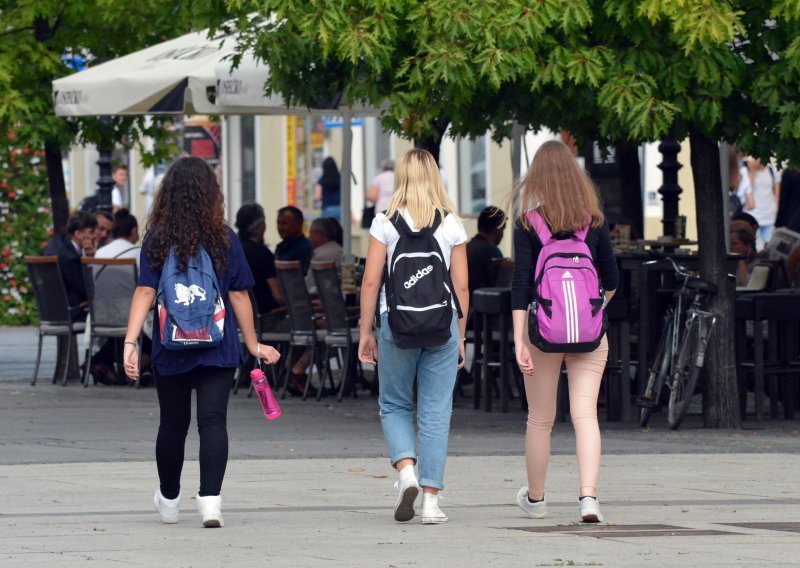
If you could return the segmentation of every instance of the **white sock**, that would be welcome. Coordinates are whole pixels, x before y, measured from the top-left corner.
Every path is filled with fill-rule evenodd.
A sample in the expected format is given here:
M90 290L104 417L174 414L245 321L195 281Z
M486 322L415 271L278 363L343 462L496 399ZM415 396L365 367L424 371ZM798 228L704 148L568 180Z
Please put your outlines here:
M401 481L405 482L413 480L415 481L417 480L413 465L410 464L403 467L399 472L399 476Z

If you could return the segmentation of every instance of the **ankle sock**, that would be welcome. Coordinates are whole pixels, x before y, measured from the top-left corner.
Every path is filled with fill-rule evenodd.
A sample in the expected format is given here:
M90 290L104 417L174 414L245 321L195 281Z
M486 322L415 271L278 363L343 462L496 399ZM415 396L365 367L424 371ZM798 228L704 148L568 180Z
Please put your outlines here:
M534 504L539 503L544 501L544 497L543 495L542 499L536 500L532 499L528 493L527 498L528 502L532 504Z
M416 480L416 477L413 465L405 465L399 472L399 476L401 480L408 480L412 479Z
M585 495L587 496L579 496L579 501L585 498L590 498L595 500L596 502L597 498L596 496Z

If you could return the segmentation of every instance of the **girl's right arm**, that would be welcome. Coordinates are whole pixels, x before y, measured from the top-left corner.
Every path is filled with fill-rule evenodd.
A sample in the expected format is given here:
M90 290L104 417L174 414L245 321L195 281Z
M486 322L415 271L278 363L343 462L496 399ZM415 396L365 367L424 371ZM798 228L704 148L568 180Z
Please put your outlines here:
M373 333L373 322L386 259L387 247L374 237L370 236L367 258L361 288L360 313L360 334L358 355L361 362L369 364L375 364L377 360L377 347Z
M126 375L133 380L137 380L139 375L138 354L136 344L141 333L146 316L152 306L156 296L156 289L145 286L137 286L132 299L127 329L123 351L123 358Z

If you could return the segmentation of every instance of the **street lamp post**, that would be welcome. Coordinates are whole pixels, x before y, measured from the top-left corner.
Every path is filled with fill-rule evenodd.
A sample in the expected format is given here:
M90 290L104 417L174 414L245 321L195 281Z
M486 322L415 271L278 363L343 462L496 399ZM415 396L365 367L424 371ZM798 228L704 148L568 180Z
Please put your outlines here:
M681 147L677 140L671 135L663 139L658 148L659 152L663 155L663 160L657 167L663 171L663 184L658 191L662 196L663 209L662 220L664 236L677 237L676 223L679 211L679 196L683 192L678 183L678 171L682 168L682 164L678 161L677 157Z

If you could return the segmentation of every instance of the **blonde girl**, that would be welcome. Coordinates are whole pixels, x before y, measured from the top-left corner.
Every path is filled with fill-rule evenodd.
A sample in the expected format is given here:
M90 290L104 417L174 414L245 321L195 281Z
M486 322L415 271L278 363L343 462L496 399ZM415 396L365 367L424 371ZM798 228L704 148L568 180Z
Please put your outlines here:
M400 236L392 221L399 222L399 215L413 232L433 226L437 219L441 221L433 234L444 257L462 313L468 312L466 233L445 191L437 164L431 154L415 148L404 155L396 166L396 190L385 214L377 214L370 229L370 240L361 293L361 318L359 356L361 362L378 365L380 388L379 402L382 425L392 465L399 471L399 479L395 486L398 492L393 515L396 521L409 521L415 516L414 503L421 489L423 493L421 515L423 525L447 522L447 516L440 510L438 493L444 486L443 482L452 407L452 397L457 371L463 365L466 318L458 318L454 307L449 339L444 345L416 348L402 348L398 346L389 324L385 289L381 282L387 257L391 259ZM417 385L417 434L413 422L415 377ZM373 319L379 301L377 340L373 334ZM414 465L418 465L419 479L415 472Z

